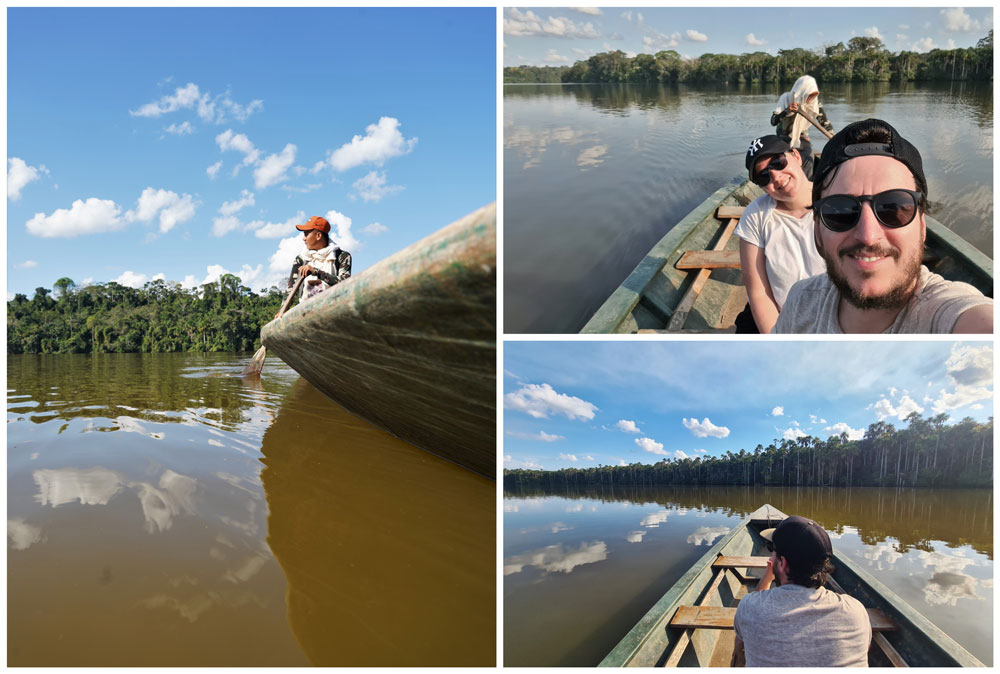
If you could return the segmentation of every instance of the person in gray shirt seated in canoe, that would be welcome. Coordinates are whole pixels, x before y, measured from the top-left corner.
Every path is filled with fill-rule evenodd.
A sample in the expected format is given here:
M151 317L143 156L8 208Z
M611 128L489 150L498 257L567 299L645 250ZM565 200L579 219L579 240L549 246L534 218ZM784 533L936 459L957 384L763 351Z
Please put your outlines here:
M832 572L832 546L827 532L813 520L797 516L785 518L776 528L761 531L772 552L765 574L754 591L741 599L734 618L735 642L732 666L763 667L867 667L872 631L867 611L858 599L823 588ZM780 586L771 589L775 577Z
M922 265L926 228L924 217L928 192L919 151L884 120L869 119L846 126L826 144L816 170L812 191L815 245L826 262L827 273L797 282L789 291L773 333L992 333L993 302L971 285L945 280Z

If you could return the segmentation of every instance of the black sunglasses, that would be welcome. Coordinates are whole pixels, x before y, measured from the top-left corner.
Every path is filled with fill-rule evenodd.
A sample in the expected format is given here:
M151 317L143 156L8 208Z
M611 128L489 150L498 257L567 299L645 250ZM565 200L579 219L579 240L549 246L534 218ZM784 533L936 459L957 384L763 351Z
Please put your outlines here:
M921 194L914 191L898 188L871 195L833 195L816 200L813 206L814 211L827 229L840 233L848 231L858 223L862 209L862 202L868 201L876 218L883 226L890 228L899 228L910 224L914 219L921 200Z
M754 177L753 182L760 187L764 187L769 184L771 177L771 170L782 170L786 168L788 161L786 154L781 154L776 156Z

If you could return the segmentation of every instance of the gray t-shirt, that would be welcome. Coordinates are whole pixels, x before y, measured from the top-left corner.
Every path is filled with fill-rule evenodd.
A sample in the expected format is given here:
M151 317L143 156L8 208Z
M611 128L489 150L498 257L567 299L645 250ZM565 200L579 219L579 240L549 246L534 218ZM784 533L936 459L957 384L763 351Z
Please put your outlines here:
M993 300L986 297L974 287L965 283L949 281L922 266L916 292L891 325L883 334L951 334L958 318L967 310L980 305L992 305ZM792 286L772 333L786 333L844 334L838 320L839 293L826 273L801 281Z
M867 667L869 647L872 635L867 611L857 599L822 588L809 588L789 583L769 590L750 593L740 600L734 620L735 633L744 641L747 667Z

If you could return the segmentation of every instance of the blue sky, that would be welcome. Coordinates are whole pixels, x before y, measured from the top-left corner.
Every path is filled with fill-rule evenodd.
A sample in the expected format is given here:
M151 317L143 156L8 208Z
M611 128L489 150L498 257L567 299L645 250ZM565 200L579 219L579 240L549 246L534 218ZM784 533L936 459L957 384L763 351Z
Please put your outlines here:
M793 8L789 7L611 8L506 8L503 13L504 65L568 65L600 52L620 50L631 55L673 49L685 57L694 58L706 53L745 53L761 51L777 54L778 49L799 48L812 49L866 35L879 37L891 52L905 50L927 52L934 48L971 47L993 27L993 13L990 7L909 7Z
M549 469L656 462L662 459L718 455L805 434L823 438L843 432L856 438L880 418L902 429L910 412L917 411L926 417L945 411L956 422L967 415L982 422L993 414L993 349L988 342L821 342L678 341L540 342L506 341L504 345L503 400L504 468L531 467Z
M238 274L254 291L284 280L302 243L294 225L315 214L330 219L335 240L352 253L356 273L496 198L496 9L256 9L115 9L7 9L7 147L8 167L7 292L28 294L66 275L78 284L115 281L136 287L157 276L189 286L211 281L225 271Z

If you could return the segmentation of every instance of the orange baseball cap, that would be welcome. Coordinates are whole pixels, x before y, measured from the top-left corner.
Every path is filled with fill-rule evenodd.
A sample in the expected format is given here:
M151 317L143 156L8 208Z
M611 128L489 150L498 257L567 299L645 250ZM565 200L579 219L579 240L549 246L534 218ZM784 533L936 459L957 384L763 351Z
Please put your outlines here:
M313 216L304 224L300 225L296 225L296 228L301 231L306 231L315 229L328 234L330 231L330 224L325 218L318 216Z

